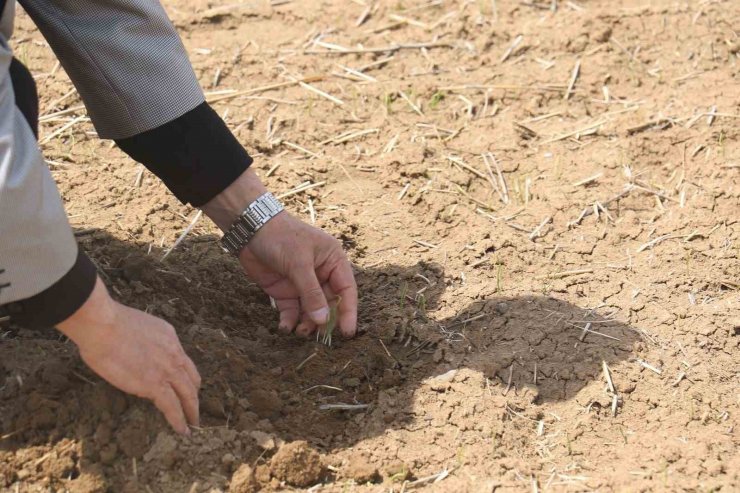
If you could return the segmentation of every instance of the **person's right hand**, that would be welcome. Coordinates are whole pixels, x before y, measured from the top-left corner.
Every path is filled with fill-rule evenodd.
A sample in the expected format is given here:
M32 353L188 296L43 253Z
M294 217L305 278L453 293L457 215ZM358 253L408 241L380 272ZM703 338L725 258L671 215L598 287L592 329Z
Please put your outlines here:
M78 345L82 358L93 371L112 385L127 393L151 400L177 432L190 435L188 424L197 426L199 422L199 409L198 392L201 382L201 378L194 364L185 353L172 326L163 320L138 310L120 304L111 299L102 281L98 278L91 296L77 312L56 327Z

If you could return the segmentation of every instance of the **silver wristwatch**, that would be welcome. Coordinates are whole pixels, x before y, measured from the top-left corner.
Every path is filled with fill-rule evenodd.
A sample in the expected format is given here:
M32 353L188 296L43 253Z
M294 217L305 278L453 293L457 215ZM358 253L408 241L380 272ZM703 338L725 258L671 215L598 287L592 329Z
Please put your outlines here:
M248 205L244 211L236 220L225 234L221 240L221 244L224 250L238 256L243 248L266 223L282 211L284 207L272 193L267 192Z

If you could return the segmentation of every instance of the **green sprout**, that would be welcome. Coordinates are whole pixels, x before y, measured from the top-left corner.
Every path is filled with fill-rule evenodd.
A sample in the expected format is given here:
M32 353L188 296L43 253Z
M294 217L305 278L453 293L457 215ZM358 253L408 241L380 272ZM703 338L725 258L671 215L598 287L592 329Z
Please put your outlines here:
M417 297L417 306L419 310L422 314L426 312L426 304L427 304L425 295L420 293Z
M722 156L723 159L726 159L725 146L725 138L726 136L724 130L720 130L718 138L718 144L720 148L720 152Z
M382 99L383 102L385 106L387 112L389 115L392 111L392 104L395 99L394 94L392 93L385 93Z
M436 109L440 102L445 99L445 95L443 92L437 91L432 96L430 100L429 107L432 109Z
M324 334L320 341L324 344L331 347L332 339L333 332L336 326L338 317L338 309L341 302L341 296L337 296L335 303L330 306L330 312L329 317L325 325L322 330L317 332L317 342L319 339L319 334Z

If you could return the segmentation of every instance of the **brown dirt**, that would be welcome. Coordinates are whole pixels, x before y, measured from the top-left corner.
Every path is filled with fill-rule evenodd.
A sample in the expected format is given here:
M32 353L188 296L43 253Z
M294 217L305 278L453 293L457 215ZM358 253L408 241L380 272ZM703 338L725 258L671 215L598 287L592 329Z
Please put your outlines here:
M255 476L254 468L247 464L242 464L232 476L229 485L229 493L254 493L260 490L260 486Z
M323 467L319 453L314 450L304 441L295 441L282 446L270 460L270 465L271 475L278 480L292 486L307 487L319 482L323 474L324 467Z
M224 491L241 487L280 490L319 481L322 491L399 491L403 483L450 471L441 481L414 484L429 491L719 491L738 491L738 371L740 331L740 101L738 61L740 10L734 1L562 2L554 13L537 2L486 2L380 2L360 27L361 2L304 0L281 4L221 8L234 3L172 0L165 2L182 33L201 81L208 91L256 88L288 80L284 76L326 76L311 84L343 101L342 106L302 87L290 86L213 103L256 158L255 167L274 191L284 193L307 181L325 184L285 199L292 212L327 229L342 240L355 265L361 294L360 337L331 347L273 333L277 320L268 300L215 245L216 229L205 219L163 263L160 258L194 216L146 171L138 184L139 166L94 136L90 123L79 124L43 146L83 248L90 254L118 299L171 320L203 375L202 410L204 425L190 440L173 436L151 405L113 390L84 367L71 344L53 334L15 328L0 339L0 491ZM21 17L14 47L38 77L43 113L79 105L76 94L51 107L71 86L27 18ZM386 57L382 54L312 54L333 48L311 43L320 35L322 43L367 48L436 40L446 46L398 50L388 62L365 69L376 81L355 81L338 65L359 68ZM488 151L496 157L511 200L503 204L481 160ZM280 458L297 446L311 459L303 470L291 470ZM361 411L325 411L319 404L369 404ZM617 390L616 416L604 376L604 362ZM67 122L68 115L42 125L45 135ZM581 69L569 98L565 94L577 59ZM598 201L604 208L568 226ZM641 187L612 202L628 182ZM522 43L501 61L519 34ZM338 135L366 131L342 143ZM326 475L310 471L323 463Z

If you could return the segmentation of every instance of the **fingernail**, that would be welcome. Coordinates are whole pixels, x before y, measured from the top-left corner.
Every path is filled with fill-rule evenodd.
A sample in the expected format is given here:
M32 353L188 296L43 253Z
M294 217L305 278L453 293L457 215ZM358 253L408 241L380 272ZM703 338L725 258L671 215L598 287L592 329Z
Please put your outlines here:
M188 426L184 431L183 434L186 436L190 437L192 434L191 430Z
M321 309L314 311L309 314L311 318L315 323L319 324L323 324L327 322L329 314L329 308L321 308Z

